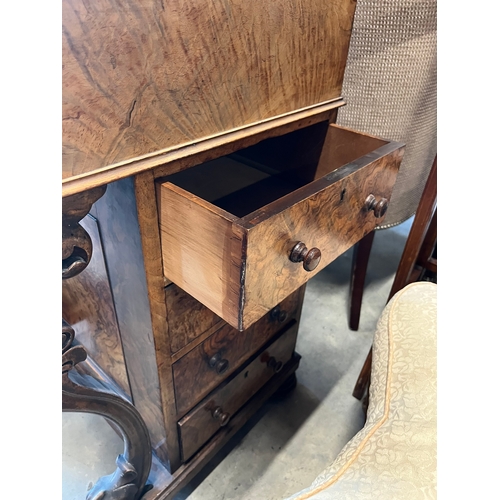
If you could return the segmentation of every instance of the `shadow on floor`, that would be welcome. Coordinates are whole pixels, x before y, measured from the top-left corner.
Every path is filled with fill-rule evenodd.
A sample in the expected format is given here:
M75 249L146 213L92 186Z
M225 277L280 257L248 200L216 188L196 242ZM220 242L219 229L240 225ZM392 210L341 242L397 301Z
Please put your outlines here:
M262 406L209 463L202 470L191 483L184 488L172 500L185 500L214 470L230 453L237 454L239 450L245 447L249 432L259 423L265 424L267 432L260 437L265 440L268 433L273 439L269 440L267 453L260 452L253 457L247 457L248 463L252 477L259 477L268 469L270 464L320 404L320 400L299 382L294 389L282 395L277 394ZM249 453L247 449L242 453Z

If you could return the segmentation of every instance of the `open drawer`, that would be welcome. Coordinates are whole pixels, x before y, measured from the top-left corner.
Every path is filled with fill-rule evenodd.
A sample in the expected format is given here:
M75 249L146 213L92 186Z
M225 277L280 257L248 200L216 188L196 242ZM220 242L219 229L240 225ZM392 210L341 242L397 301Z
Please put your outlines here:
M158 198L164 275L238 330L244 330L362 238L383 220L403 154L404 145L375 138L331 124L324 123L296 132L294 137L270 139L232 155L208 162L162 179L158 186Z

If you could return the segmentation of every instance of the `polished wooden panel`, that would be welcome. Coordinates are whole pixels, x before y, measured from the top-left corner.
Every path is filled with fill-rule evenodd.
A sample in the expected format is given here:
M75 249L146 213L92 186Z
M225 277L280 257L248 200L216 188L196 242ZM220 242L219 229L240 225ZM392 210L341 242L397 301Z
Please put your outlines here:
M171 459L167 451L166 437L158 374L156 366L155 343L152 330L150 305L144 267L145 263L137 217L137 209L133 179L125 179L108 185L106 193L93 207L98 218L104 252L113 295L116 313L121 335L124 354L134 406L138 409L149 430L153 448L165 464Z
M90 3L77 0L63 0L63 178L76 176L126 160L256 122L339 97L343 78L355 6L355 0L277 0L233 1L207 0L202 5L192 0L124 0L117 3L113 0L97 0Z
M314 178L317 179L357 159L369 154L388 143L389 141L333 124L329 124L327 136L322 149L317 170Z
M372 193L378 197L389 198L397 175L402 153L397 149L361 168L351 168L345 176L344 167L335 171L330 180L325 178L325 183L313 193L298 193L314 184L306 186L297 191L295 203L283 198L276 203L275 213L263 211L245 220L248 230L245 289L245 302L242 309L242 327L251 324L285 296L307 281L373 229L383 218L377 219L372 212L367 212L364 207L366 197ZM322 256L318 266L311 272L304 271L302 264L293 263L288 257L295 244L301 240L309 248L315 247L321 250Z
M225 132L176 147L170 148L94 171L64 179L62 185L62 195L65 197L127 177L151 170L156 178L163 177L209 160L232 153L240 149L257 143L265 138L278 136L325 120L332 120L336 115L339 107L345 105L345 101L341 97L325 103L321 103L302 110L297 110L290 113L254 124Z
M204 333L217 325L222 326L222 320L209 309L174 284L166 288L165 293L166 301L168 326L170 334L171 353L175 353Z
M321 156L315 181L297 188L298 177L294 175L291 184L279 182L279 189L275 190L276 200L266 183L275 183L275 178L271 176L223 198L210 203L169 182L159 185L159 198L163 261L166 276L233 326L241 330L246 329L273 307L359 240L383 220L365 207L366 198L371 194L379 202L389 200L405 147L401 144L382 140L330 125L328 131ZM299 242L303 242L307 248L318 248L322 254L320 264L311 272L306 272L301 264L294 264L289 258L292 248ZM241 215L254 208L252 213L238 218L233 212ZM263 200L269 204L255 210ZM327 169L334 171L326 174Z
M237 410L261 388L275 373L276 366L280 369L291 359L294 350L299 324L295 323L290 329L285 332L261 353L247 366L240 371L236 376L218 388L178 422L181 445L181 450L183 461L189 459L204 443L233 417ZM220 421L213 417L217 407L226 416L222 426Z
M130 402L130 398L125 395L122 398L123 391L99 368L99 378L92 378L73 369L88 359L86 350L81 344L73 345L75 330L62 318L62 411L87 412L103 416L122 437L124 442L124 451L116 459L117 468L112 474L99 478L95 484L90 484L87 499L110 498L134 499L142 496L151 466L151 444L148 430L138 411ZM89 267L93 251L92 237L80 223L88 213L94 203L107 191L103 188L64 199L62 206L62 261L61 274L63 280L73 279ZM107 292L109 292L109 282L105 279ZM94 233L94 240L99 240ZM109 384L105 383L105 379L109 380ZM117 387L118 393L113 391Z
M256 352L280 330L294 320L294 316L298 306L298 301L301 295L300 291L291 295L280 304L280 309L287 313L287 317L281 320L270 313L246 331L240 332L227 324L173 365L174 382L178 415L182 416L220 383L237 370L247 358ZM228 365L222 373L217 373L216 369L210 365L210 360L215 356Z
M172 373L170 352L170 335L164 289L165 284L161 259L159 229L154 180L151 172L145 172L134 177L134 187L137 206L137 219L139 227L143 253L145 257L144 262L144 269L149 301L151 324L155 350L155 359L148 360L157 371L163 420L163 427L166 433L166 445L168 456L170 473L174 471L180 466L180 457L178 441L175 428L176 416ZM139 363L143 360L140 355L136 355Z
M84 346L88 354L104 373L110 377L129 397L131 395L124 358L120 335L115 313L111 289L104 259L97 220L88 214L80 223L91 237L93 248L92 258L86 268L79 274L68 280L62 280L62 308L63 316L69 324L73 325L78 342Z

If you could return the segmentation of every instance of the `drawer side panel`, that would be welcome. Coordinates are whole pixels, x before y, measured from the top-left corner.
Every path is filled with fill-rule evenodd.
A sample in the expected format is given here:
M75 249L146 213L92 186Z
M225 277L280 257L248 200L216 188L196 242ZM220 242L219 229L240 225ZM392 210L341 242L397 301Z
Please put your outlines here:
M165 276L182 289L194 297L217 315L234 325L238 325L238 310L240 299L241 287L232 281L233 276L239 276L241 264L241 240L232 233L232 216L169 182L159 186L159 206L162 255ZM233 259L232 254L239 254L240 259Z

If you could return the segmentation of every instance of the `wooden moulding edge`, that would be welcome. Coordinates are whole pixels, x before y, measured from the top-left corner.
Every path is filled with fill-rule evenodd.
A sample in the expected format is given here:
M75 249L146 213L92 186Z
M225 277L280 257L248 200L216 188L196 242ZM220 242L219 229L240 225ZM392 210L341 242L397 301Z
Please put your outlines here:
M341 96L333 99L297 110L233 129L199 139L120 162L83 174L63 179L62 184L62 196L65 197L127 177L137 174L156 167L198 154L229 142L233 142L243 138L267 131L295 121L343 106L345 102Z

